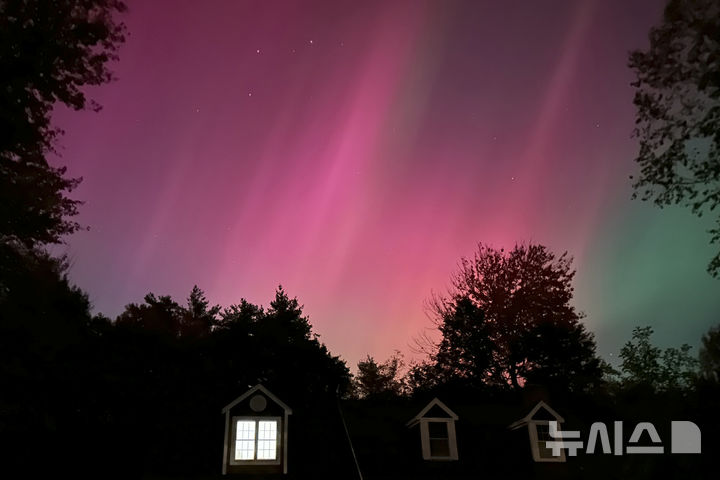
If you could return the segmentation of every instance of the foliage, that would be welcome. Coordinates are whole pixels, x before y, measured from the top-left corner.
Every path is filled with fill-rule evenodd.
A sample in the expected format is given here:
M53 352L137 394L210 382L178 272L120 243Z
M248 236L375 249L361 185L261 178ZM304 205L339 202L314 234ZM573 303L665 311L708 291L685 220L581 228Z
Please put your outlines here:
M39 251L22 258L16 247L0 246L0 253L6 250L0 299L0 381L4 393L0 401L0 446L11 458L5 465L40 472L34 451L26 446L41 437L55 446L44 454L48 468L72 470L76 476L101 470L107 450L124 459L109 475L125 478L137 476L137 471L187 475L216 471L217 443L223 432L218 410L253 384L262 383L300 411L324 407L349 390L350 375L344 362L330 353L317 337L297 300L279 288L268 309L244 301L223 310L209 304L202 290L194 286L184 307L168 296L146 295L143 302L129 304L114 322L100 315L91 318L88 298L65 278L67 264Z
M124 312L118 316L115 323L119 326L137 327L149 331L164 334L175 337L179 336L181 319L184 313L182 307L174 301L168 296L164 296L156 297L153 293L149 293L144 298L144 304L138 304L132 303L126 306Z
M88 340L91 320L89 312L90 305L86 295L68 282L66 275L67 263L64 259L53 258L43 251L28 251L0 244L0 374L0 383L3 392L0 398L0 448L4 453L4 472L11 462L29 465L37 461L28 445L40 436L53 444L62 443L56 434L61 420L76 415L75 409L66 409L72 398L69 382L78 375L72 360L76 351ZM49 463L55 463L63 453L63 444L49 452L46 458Z
M201 337L209 335L213 327L217 322L217 317L221 309L219 305L210 307L208 301L205 297L204 292L195 285L191 291L187 302L187 306L184 310L180 323L180 335L186 337Z
M634 103L638 109L634 136L639 139L640 148L636 161L640 167L640 176L634 182L635 194L646 200L653 199L658 206L680 204L689 207L698 215L715 209L720 203L720 4L713 0L670 0L665 9L663 24L650 30L650 48L645 51L638 50L631 52L629 64L636 74ZM709 273L720 277L720 253L708 265ZM713 242L720 240L720 216L717 225L711 232Z
M701 372L705 377L716 381L720 381L720 324L710 329L702 338L702 343L699 354L699 363Z
M664 350L653 345L650 340L653 331L652 327L637 327L633 329L632 339L623 346L620 353L622 380L625 385L635 385L648 387L657 391L666 391L687 389L691 387L696 376L697 360L690 355L691 346L684 344L679 348L669 347Z
M437 365L433 360L432 355L429 358L418 361L413 361L410 365L404 379L408 391L414 394L428 390L433 390L443 383L447 383L447 378L442 377L439 373L439 369Z
M401 396L405 391L405 384L401 372L404 366L404 362L402 356L397 350L389 359L382 363L378 364L369 354L364 361L361 361L357 363L358 373L354 379L353 384L353 388L356 395L363 398L369 397L386 396Z
M40 249L28 250L0 244L0 322L0 326L5 333L0 338L10 342L5 346L13 350L19 346L8 339L32 342L33 347L37 347L37 354L48 357L67 346L80 341L83 332L90 319L90 304L86 294L76 287L72 286L67 278L68 263L64 257L55 258Z
M319 335L313 333L308 318L303 315L302 307L295 298L290 298L280 286L268 309L256 306L244 300L225 309L220 315L217 328L213 330L211 337L213 350L211 354L220 367L226 382L234 392L233 385L248 385L260 382L276 386L276 391L285 391L290 396L302 391L304 396L297 401L304 402L316 395L328 395L332 397L345 394L350 389L350 376L346 364L336 356L331 355L324 344L319 341Z
M104 84L112 79L107 63L115 59L118 45L124 41L125 27L112 16L126 9L120 0L91 0L80 2L73 0L5 0L0 3L0 86L0 168L0 242L20 242L28 247L49 243L58 243L63 235L76 231L80 226L67 218L76 214L79 202L66 196L81 180L65 178L66 169L50 166L45 155L54 150L55 141L61 131L51 125L51 113L58 102L79 111L89 105L96 111L100 106L87 100L83 90L84 86Z
M540 382L563 388L578 390L592 387L602 376L600 359L596 356L594 338L579 321L582 316L570 304L573 290L571 284L575 272L571 268L571 259L565 254L557 257L542 245L516 245L512 251L499 250L480 244L473 259L462 258L459 271L452 277L452 288L448 297L435 297L431 303L442 338L431 358L432 369L428 364L416 365L411 372L411 383L418 382L423 373L443 381L461 378L468 382L488 385L520 387L523 382Z
M296 298L290 298L280 285L274 299L265 315L264 322L257 324L272 330L282 330L286 337L292 342L296 342L307 341L311 339L312 330L308 319L302 314L302 306L300 306Z
M662 354L661 349L653 345L650 341L650 337L653 332L652 327L636 327L633 331L632 336L632 340L627 342L622 348L620 354L622 361L621 370L627 381L642 384L655 384L660 375L660 362Z
M476 381L481 381L493 374L496 345L493 340L493 332L490 324L486 322L484 313L468 297L462 297L455 300L455 304L450 308L446 308L439 312L442 318L439 328L442 338L438 346L437 352L434 356L435 364L435 370L432 375L447 382L453 379L463 379L470 384Z

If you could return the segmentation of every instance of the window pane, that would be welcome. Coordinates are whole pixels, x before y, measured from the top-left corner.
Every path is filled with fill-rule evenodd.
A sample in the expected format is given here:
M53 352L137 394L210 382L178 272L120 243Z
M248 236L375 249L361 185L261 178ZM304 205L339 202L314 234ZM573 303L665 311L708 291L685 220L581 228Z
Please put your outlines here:
M277 421L259 421L258 432L258 440L275 440L277 437Z
M438 439L430 438L430 453L431 457L450 457L449 440L447 439Z
M236 440L255 440L255 421L238 421L236 428Z
M552 449L546 447L546 442L553 440L549 432L549 425L545 424L536 424L538 443L538 451L540 458L558 458L552 455Z
M543 424L537 424L536 427L538 436L538 440L542 440L546 441L552 439L550 436L549 429L549 425Z
M258 450L257 459L275 460L277 453L277 421L259 421L258 430Z
M447 424L446 422L428 422L429 434L429 438L445 439L449 438Z
M278 436L278 420L238 420L236 424L235 453L234 454L235 460L243 460L247 461L258 460L277 460Z
M237 421L236 428L235 460L253 460L255 457L255 421L248 421Z
M559 458L555 456L554 456L551 449L547 448L545 442L538 442L538 449L539 457L544 459L549 458Z
M274 440L258 440L258 450L257 459L259 460L263 459L274 460L276 459L277 446L277 442Z
M254 460L254 440L239 440L236 442L235 455L235 460Z

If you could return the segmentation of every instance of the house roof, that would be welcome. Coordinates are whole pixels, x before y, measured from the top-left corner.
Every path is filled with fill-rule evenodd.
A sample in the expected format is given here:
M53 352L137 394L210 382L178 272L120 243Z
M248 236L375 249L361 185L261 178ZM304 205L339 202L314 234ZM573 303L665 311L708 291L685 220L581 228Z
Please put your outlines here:
M558 421L558 422L563 423L564 421L563 417L559 415L559 414L543 401L539 401L527 415L521 419L511 424L508 428L512 429L516 429L524 426L533 421L538 421L535 417L542 409L548 413Z
M456 414L448 407L441 401L435 396L432 401L425 406L421 411L406 424L408 427L412 426L416 424L434 407L438 407L447 413L449 417L456 421L459 419L458 415Z
M261 384L257 384L249 390L237 398L227 405L222 409L221 413L224 414L232 408L250 396L258 391L260 391L274 402L285 410L286 414L292 414L292 409L273 394L268 390Z
M509 431L506 426L527 411L517 402L491 400L480 396L448 396L447 400L458 420L454 425L459 459L455 461L431 461L423 458L420 431L407 423L409 418L420 419L431 417L445 417L451 422L452 414L446 413L447 405L436 404L434 397L382 400L344 400L341 405L351 440L363 477L367 480L435 480L439 478L457 480L477 477L479 472L490 478L532 478L534 463L528 447L527 432Z

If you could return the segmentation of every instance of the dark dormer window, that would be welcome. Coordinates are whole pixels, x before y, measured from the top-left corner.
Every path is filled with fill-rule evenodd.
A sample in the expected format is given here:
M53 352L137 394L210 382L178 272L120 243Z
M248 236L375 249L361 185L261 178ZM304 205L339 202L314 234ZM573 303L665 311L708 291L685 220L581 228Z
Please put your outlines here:
M525 417L510 425L510 429L519 429L523 427L527 427L528 431L532 455L534 462L566 462L565 453L562 449L559 456L553 455L553 450L547 447L547 442L555 440L550 434L550 421L556 421L558 426L558 431L560 431L560 424L564 422L563 418L543 401L540 401Z
M533 422L530 426L531 431L530 432L534 459L541 462L564 461L564 455L557 457L554 456L551 449L547 447L547 442L556 440L551 437L548 422Z
M451 450L449 430L452 421L443 421L433 420L425 423L428 431L427 433L429 448L429 459L437 458L439 459L451 457Z
M411 427L419 425L422 453L423 459L434 461L449 461L458 460L458 453L455 428L455 422L459 417L436 397L415 417L407 425Z

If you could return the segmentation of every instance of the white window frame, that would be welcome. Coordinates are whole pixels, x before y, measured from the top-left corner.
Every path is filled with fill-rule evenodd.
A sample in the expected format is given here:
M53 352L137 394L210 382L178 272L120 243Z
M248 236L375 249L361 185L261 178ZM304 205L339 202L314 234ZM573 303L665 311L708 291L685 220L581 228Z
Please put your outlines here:
M423 417L420 420L421 437L423 460L448 461L458 460L458 454L454 419L441 417ZM449 450L449 456L431 456L429 423L443 423L447 426Z
M528 426L529 434L533 458L535 462L565 462L566 460L564 448L560 450L560 456L554 457L542 457L540 454L538 433L537 429L538 425L545 425L549 428L550 421L545 420L529 421ZM560 424L556 430L560 431Z
M231 418L232 426L232 430L230 456L230 465L277 465L281 464L281 460L280 451L283 438L282 424L281 417L277 416L235 416ZM251 421L255 422L255 439L254 456L257 457L258 425L260 421L275 421L277 426L276 433L276 459L257 459L239 460L235 459L235 454L237 443L237 423L240 421Z

